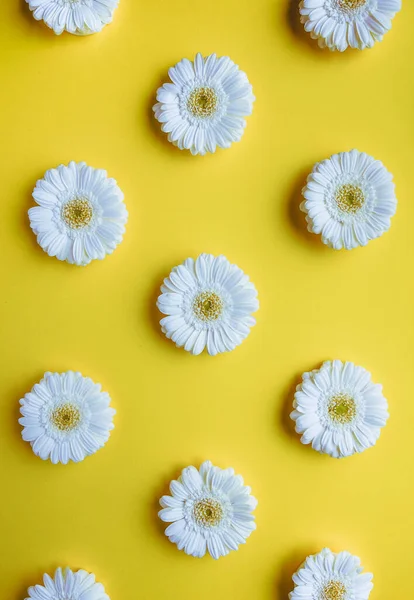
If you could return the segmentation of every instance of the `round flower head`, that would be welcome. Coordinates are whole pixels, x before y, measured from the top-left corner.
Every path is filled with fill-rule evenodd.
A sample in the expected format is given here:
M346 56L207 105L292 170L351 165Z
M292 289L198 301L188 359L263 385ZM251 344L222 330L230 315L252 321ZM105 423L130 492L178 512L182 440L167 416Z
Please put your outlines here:
M397 203L392 175L387 171L381 162L364 153L353 150L349 152L339 153L315 165L302 192L305 199L299 208L305 213L309 231L321 235L323 243L336 250L344 248L349 250L359 246L364 246L371 240L380 236L391 227L391 218L396 212Z
M375 444L379 437L381 428L385 426L388 418L388 404L382 393L382 385L372 383L370 373L361 367L356 366L351 362L325 361L320 369L308 373L304 373L302 383L297 386L293 404L294 410L290 416L296 423L296 432L302 434L301 441L304 445L311 443L314 449L336 458L349 456L357 452L361 452Z
M23 440L30 442L34 453L44 460L50 459L53 464L61 463L66 464L71 460L78 463L87 456L93 454L108 441L113 424L114 409L110 407L110 397L106 392L102 392L100 384L95 384L91 379L83 377L80 373L68 372L62 374L46 372L42 380L31 389L20 401L20 412L23 416L18 421L23 426L22 435Z
M36 585L28 589L28 593L29 597L24 600L110 600L109 596L105 593L104 585L96 583L94 575L82 570L75 572L67 567L63 573L61 567L56 570L53 580L48 574L44 574L43 580L44 585Z
M293 575L294 589L289 595L289 600L368 600L373 587L372 580L374 576L370 573L364 573L359 558L345 551L338 553L334 553L326 548L317 554L309 556L297 572Z
M205 461L198 470L192 466L185 468L177 481L173 480L170 485L171 496L164 496L159 500L163 509L158 513L162 521L171 523L165 531L171 542L175 543L179 550L183 550L186 554L201 558L208 552L215 560L228 554L232 550L237 550L239 545L244 543L256 526L253 513L258 501L250 495L251 489L244 485L243 478L239 475L235 475L232 468L224 470L214 466L210 461Z
M29 209L30 226L36 235L39 245L51 256L56 256L59 260L78 265L86 265L95 259L103 259L107 254L111 254L122 240L128 216L123 194L115 180L107 177L106 171L94 169L83 162L77 163L71 161L68 166L61 165L57 168L47 171L43 179L38 181L33 192L33 197L39 206Z
M157 92L158 103L153 107L156 119L162 124L161 130L167 133L169 141L180 148L190 150L193 155L203 155L208 152L215 153L216 147L227 148L234 142L240 141L246 125L244 118L252 113L254 98L251 85L245 73L228 57L217 58L215 53L205 58L198 53L193 63L185 58L169 70L169 76L172 82L164 84Z
M250 328L255 324L255 319L251 316L259 307L256 289L242 270L232 264L223 256L215 257L209 254L202 254L195 260L189 258L181 265L174 268L161 287L162 295L158 297L157 305L160 311L167 316L160 321L163 333L181 347L195 355L200 354L207 347L208 354L213 355L232 350L242 342L250 332Z
M72 34L81 35L87 35L96 33L101 31L104 26L112 22L113 18L113 14L119 3L119 0L26 0L33 15L36 20L43 20L46 25L58 35L66 31Z
M348 47L362 49L371 48L376 41L381 41L385 33L391 29L391 21L397 12L401 10L401 0L301 0L300 7L301 21L313 39L317 39L321 48L327 47L332 51L336 50L345 51Z

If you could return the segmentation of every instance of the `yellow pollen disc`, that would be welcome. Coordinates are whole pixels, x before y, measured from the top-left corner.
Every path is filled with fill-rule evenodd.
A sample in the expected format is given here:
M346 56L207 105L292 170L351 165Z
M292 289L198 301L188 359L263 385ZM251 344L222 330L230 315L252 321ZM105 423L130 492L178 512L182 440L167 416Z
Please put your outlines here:
M209 498L198 501L194 506L193 511L194 518L199 525L211 527L218 525L221 521L223 517L223 510L221 504L216 500Z
M51 416L51 420L54 425L61 431L69 431L73 429L77 426L80 421L80 412L77 407L69 403L67 403L59 406L52 412Z
M324 589L322 593L322 600L345 600L346 589L345 585L341 582L337 581L330 581Z
M365 202L365 198L363 193L361 189L355 185L349 184L344 184L338 188L335 198L337 205L342 211L355 214L360 209L361 209Z
M218 101L216 93L212 88L202 87L193 90L189 96L187 103L187 107L191 114L196 117L204 118L212 116L216 112Z
M91 203L86 199L81 198L68 201L62 208L62 217L66 224L73 229L79 229L88 225L92 219L93 213L93 209Z
M328 412L332 420L337 423L344 424L350 423L354 419L356 415L356 404L353 398L346 394L337 394L330 399L328 405Z
M339 6L342 8L352 9L354 10L361 7L366 4L366 0L339 0Z
M212 292L201 292L195 299L193 305L193 309L195 314L200 320L205 321L213 321L218 319L222 312L223 308L223 301L216 293Z

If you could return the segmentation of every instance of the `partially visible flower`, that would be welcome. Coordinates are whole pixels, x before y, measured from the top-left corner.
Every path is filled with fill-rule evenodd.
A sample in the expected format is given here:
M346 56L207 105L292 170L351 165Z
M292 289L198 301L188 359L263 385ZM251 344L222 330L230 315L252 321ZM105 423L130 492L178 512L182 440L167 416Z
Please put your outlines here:
M240 268L232 264L223 256L216 257L209 254L202 254L195 260L189 258L181 265L173 269L161 288L162 295L158 298L157 305L160 311L167 316L160 321L163 333L181 347L195 355L202 353L205 348L212 355L232 350L246 338L256 321L252 315L259 307L256 288Z
M359 558L345 551L334 553L326 548L317 554L309 556L297 572L293 575L294 589L289 595L289 600L368 600L373 586L371 573L364 573Z
M77 163L71 161L68 166L61 165L55 169L48 170L43 178L37 182L33 197L39 206L29 209L30 226L36 235L38 243L49 255L76 265L86 265L95 259L103 259L107 254L111 254L117 246L122 241L128 214L124 201L124 196L114 179L107 177L106 171L94 169L83 162Z
M224 470L214 466L208 460L201 465L199 470L192 466L185 468L178 479L171 482L170 487L171 496L164 496L159 500L163 509L158 513L162 521L173 523L167 527L165 533L173 543L187 554L201 558L208 552L215 560L228 554L232 550L237 550L239 545L244 543L256 526L253 512L257 505L257 500L252 496L250 487L245 486L242 477L235 474L232 468Z
M66 31L72 34L81 35L87 35L96 33L101 31L104 26L112 22L113 18L113 14L118 5L119 0L26 0L33 15L36 20L43 20L47 26L59 35Z
M82 377L80 373L69 371L61 374L47 372L42 380L31 389L20 401L20 412L23 416L18 421L23 426L22 439L30 443L34 453L44 460L50 459L53 464L60 463L66 464L70 461L79 462L89 455L93 454L105 445L113 428L113 417L116 411L110 407L110 396L105 392L101 392L101 384L96 384L89 378Z
M156 91L158 103L153 107L156 119L162 124L161 130L168 134L168 140L181 149L190 150L193 155L203 155L208 152L215 153L216 147L227 148L234 142L240 141L246 125L245 117L252 113L254 98L251 85L245 73L228 57L217 58L215 53L205 58L201 54L197 54L193 63L185 58L168 70L172 83L166 83Z
M333 155L334 156L315 165L302 192L305 199L299 208L305 213L309 231L321 235L323 243L336 250L344 248L349 250L360 246L364 246L371 240L379 237L391 227L391 217L396 213L397 203L393 178L381 162L364 153L354 150Z
M383 35L391 29L391 22L397 12L401 10L401 0L301 0L300 7L301 21L304 25L306 31L310 33L311 37L318 40L318 44L322 48L328 47L332 51L336 50L343 51L349 47L361 49L371 48L375 42L383 40Z
M63 572L61 568L57 568L53 579L48 574L44 574L43 581L44 585L36 585L28 589L29 597L24 600L111 600L105 592L104 586L100 583L96 583L95 576L83 570L75 572L68 568Z
M36 20L43 20L47 26L59 35L66 31L72 34L81 35L93 34L101 31L104 26L112 22L113 18L113 14L119 3L119 0L26 0L33 15Z
M304 374L302 383L297 386L293 404L294 410L290 416L295 422L296 432L302 434L301 440L303 444L312 444L313 449L336 458L349 456L357 452L361 452L374 445L380 436L381 428L385 426L389 416L387 402L382 393L382 385L372 383L370 373L363 368L355 366L352 362L325 361L320 369Z

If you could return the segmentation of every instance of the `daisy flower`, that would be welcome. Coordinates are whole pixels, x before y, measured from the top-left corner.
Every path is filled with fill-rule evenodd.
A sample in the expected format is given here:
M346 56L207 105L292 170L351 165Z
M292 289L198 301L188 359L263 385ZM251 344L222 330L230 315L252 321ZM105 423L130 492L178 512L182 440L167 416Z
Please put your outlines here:
M223 256L215 257L210 254L202 254L195 260L189 258L181 265L174 268L162 286L160 295L157 302L158 309L167 316L160 321L163 333L181 347L195 355L201 354L206 347L210 355L233 350L237 346L247 337L256 320L251 316L259 307L256 289L241 269L231 263Z
M69 371L61 374L47 372L38 384L20 400L22 418L18 422L23 426L22 437L24 441L30 442L34 453L44 460L50 459L53 464L61 463L66 464L71 460L78 463L87 456L93 454L105 445L113 428L113 417L116 411L110 407L110 396L105 392L101 392L101 384L95 384L90 378L86 378L77 372Z
M246 74L228 57L217 58L216 53L204 58L201 54L197 54L193 63L186 58L168 70L172 83L166 83L156 91L158 103L153 107L156 119L162 124L161 128L163 132L168 133L168 140L181 149L190 150L193 155L203 155L208 152L215 153L216 147L227 148L234 142L240 141L246 125L245 118L252 113L255 98Z
M170 483L171 496L163 496L159 501L163 508L159 513L160 520L170 523L165 532L172 543L189 555L201 558L208 552L215 560L228 554L232 550L237 550L239 545L244 543L256 526L253 513L258 501L252 496L250 487L245 486L242 477L235 474L232 468L224 470L212 465L211 461L205 461L198 470L192 466L183 469L180 477Z
M111 254L122 240L128 216L123 194L115 180L107 177L106 171L94 169L83 162L77 163L71 161L68 166L61 165L55 169L48 170L43 179L38 181L32 195L39 206L31 208L29 212L30 225L37 237L38 243L49 255L76 265L86 265L95 259L103 259L107 254Z
M344 248L349 250L359 246L364 246L371 240L379 237L391 227L391 218L396 212L397 203L393 178L381 162L364 153L354 150L333 155L334 156L315 165L302 192L305 199L299 208L305 213L309 231L321 235L323 243L336 250Z
M100 583L96 583L95 576L83 570L75 572L68 568L63 572L61 568L57 568L53 579L48 574L44 574L43 581L45 585L36 585L28 589L29 597L24 600L110 600L108 595L105 592L104 586Z
M381 41L383 37L391 28L391 22L397 12L401 10L401 0L301 0L299 7L302 22L306 31L310 33L311 37L318 40L318 44L322 48L328 47L331 51L338 50L342 52L349 47L361 49L371 48L376 41Z
M294 410L290 416L295 422L296 433L302 434L301 440L303 444L312 444L313 449L336 458L349 456L357 452L361 452L374 445L378 439L382 428L386 425L388 417L388 404L382 393L382 385L372 383L370 373L361 367L355 366L352 362L325 361L320 369L302 375L302 383L297 386L293 404Z
M33 15L36 20L43 20L46 25L58 35L66 31L72 34L81 35L87 35L96 33L101 31L104 26L112 22L115 9L118 7L119 0L26 0Z
M309 556L297 572L293 575L294 589L289 595L289 600L368 600L373 586L371 573L364 573L359 558L345 551L334 553L326 548L315 555Z

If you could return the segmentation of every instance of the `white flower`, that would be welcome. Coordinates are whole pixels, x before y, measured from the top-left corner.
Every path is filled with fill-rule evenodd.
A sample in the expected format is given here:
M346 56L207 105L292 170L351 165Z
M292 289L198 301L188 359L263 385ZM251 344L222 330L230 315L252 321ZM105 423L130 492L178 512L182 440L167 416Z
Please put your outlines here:
M36 585L28 589L29 597L25 600L110 600L108 595L105 592L104 586L100 583L96 583L94 575L82 570L75 572L67 567L63 573L61 567L56 570L53 580L48 574L44 574L43 580L44 585Z
M371 573L364 573L359 558L345 551L334 553L326 548L317 554L308 557L304 563L292 577L295 585L294 589L289 595L289 600L368 600L373 586Z
M364 153L353 150L349 152L339 153L315 165L302 192L305 199L299 208L305 213L309 231L321 235L323 243L336 250L344 248L349 249L366 245L369 240L379 237L390 228L391 218L396 212L397 203L392 175L385 168L381 162Z
M79 462L105 445L113 428L113 417L116 411L110 407L110 396L105 392L101 392L101 384L96 384L89 378L82 377L81 373L69 371L63 374L46 372L42 380L31 389L20 401L20 412L23 416L18 422L23 426L22 435L23 440L30 442L34 453L44 460L50 459L53 464L62 463L67 465L68 461Z
M103 259L107 254L111 254L122 240L128 215L124 202L124 197L115 180L107 177L106 171L91 168L83 162L77 163L71 161L68 166L61 165L55 169L48 170L43 179L39 180L33 193L33 197L39 206L29 209L30 226L36 235L39 245L51 256L55 256L60 260L79 265L86 265L94 259Z
M210 461L205 461L198 470L191 465L183 470L180 477L170 483L171 496L164 496L159 500L163 509L158 513L161 519L172 524L167 527L165 533L173 543L187 554L201 558L208 551L215 560L226 555L232 550L237 550L239 545L244 543L256 526L253 513L258 501L252 496L250 487L244 486L243 478L239 475L235 475L232 467L224 470L214 466Z
M251 85L245 73L228 57L217 58L215 53L204 59L201 54L197 54L194 63L185 58L169 70L169 76L173 83L167 83L157 90L157 103L153 108L156 118L162 125L161 129L168 134L168 140L181 149L189 149L193 155L203 155L207 152L215 153L216 147L227 148L234 142L240 141L246 125L245 117L252 113L254 98Z
M385 426L388 418L388 404L382 393L382 385L372 383L370 373L361 367L355 366L352 362L325 361L320 369L304 374L302 383L297 386L293 405L295 410L289 415L296 423L296 432L302 434L301 440L303 444L311 443L313 448L321 453L325 453L335 458L349 456L357 452L361 452L375 444L379 437L381 428Z
M385 33L391 29L391 21L397 12L401 10L401 0L302 0L300 4L301 21L304 25L306 31L310 33L312 38L318 40L318 44L322 48L328 47L332 51L336 50L343 51L349 47L361 49L372 47L376 41L381 41Z
M66 31L72 34L81 35L93 34L101 31L104 26L112 22L113 18L113 14L118 5L119 0L26 0L33 15L36 20L41 20L58 35Z
M251 314L258 310L259 306L256 289L242 270L232 264L223 256L215 257L209 254L201 254L195 261L189 257L182 265L174 268L161 287L162 295L158 297L157 305L160 311L167 316L160 321L163 333L181 347L195 355L200 354L206 347L210 355L232 350L246 338L255 322Z

